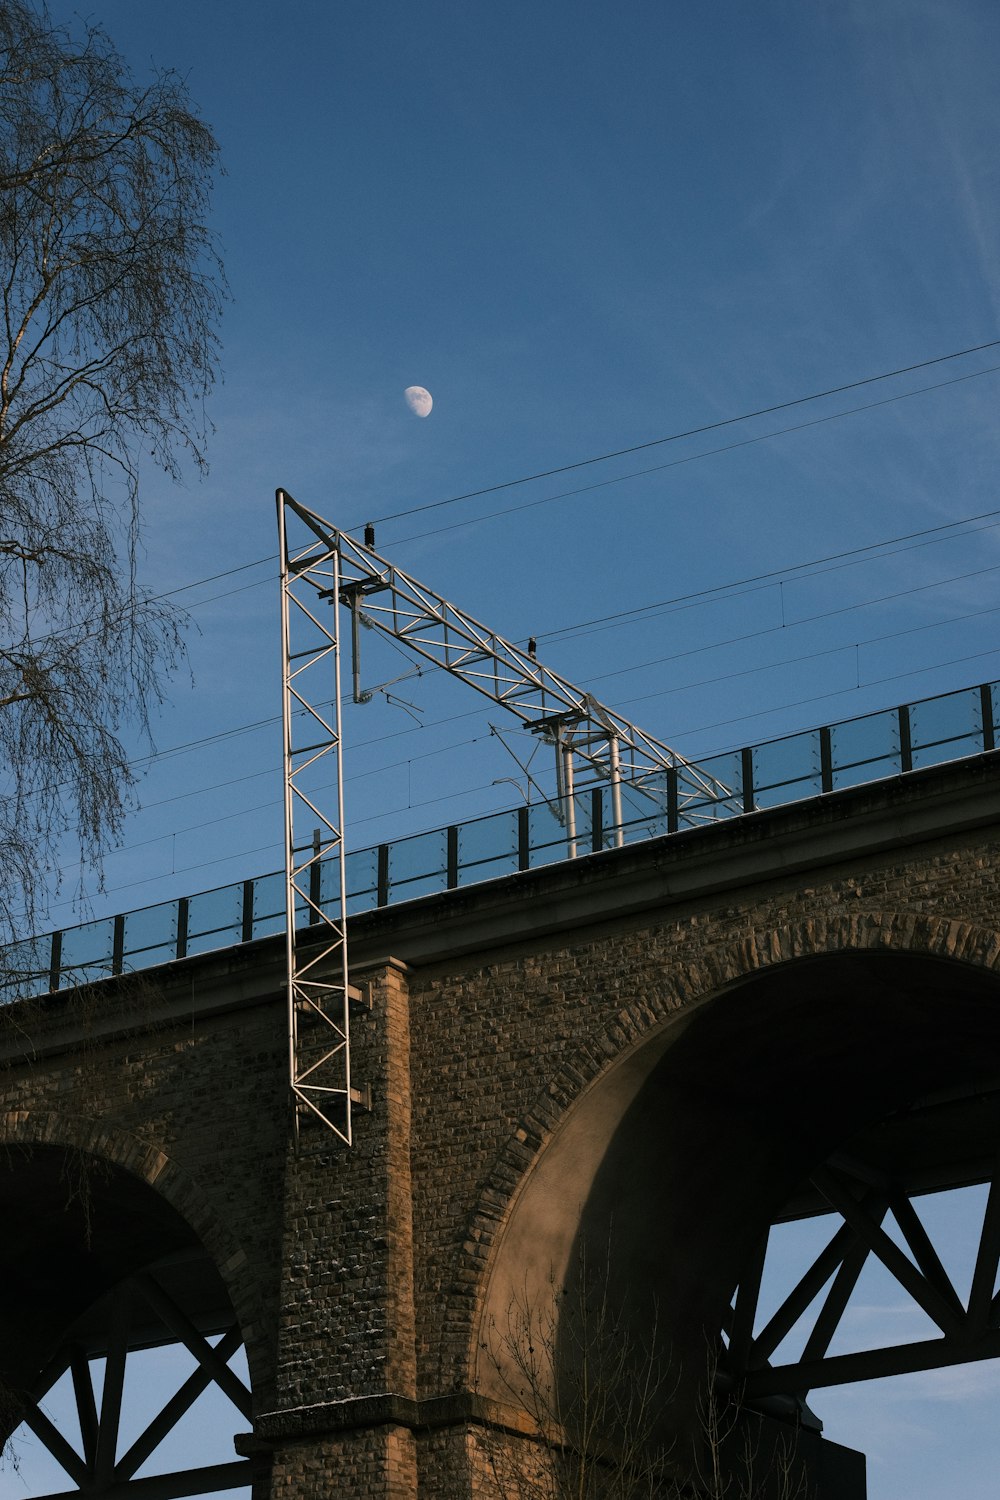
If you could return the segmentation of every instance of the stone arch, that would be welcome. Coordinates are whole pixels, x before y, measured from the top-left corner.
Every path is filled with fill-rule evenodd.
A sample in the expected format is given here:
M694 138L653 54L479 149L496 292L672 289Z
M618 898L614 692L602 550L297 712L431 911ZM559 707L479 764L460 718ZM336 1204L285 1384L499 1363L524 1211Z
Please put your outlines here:
M598 1035L584 1041L555 1077L505 1145L479 1198L462 1252L471 1276L465 1306L452 1308L452 1317L465 1319L470 1373L476 1387L490 1394L490 1380L480 1360L484 1328L513 1292L524 1286L526 1256L538 1274L547 1269L565 1274L588 1212L595 1216L595 1191L609 1192L615 1175L628 1168L626 1127L634 1132L643 1111L659 1129L651 1099L670 1073L670 1056L696 1055L699 1032L708 1037L710 1018L733 1017L742 998L787 1016L792 986L800 980L817 991L812 1009L831 1004L838 977L853 986L868 963L866 983L873 994L881 984L883 1010L889 989L900 980L924 986L922 1040L911 1040L903 1089L915 1081L919 1046L927 1042L932 1013L953 980L966 999L965 1009L990 1018L986 1029L1000 1039L1000 992L1000 933L949 919L869 911L820 917L778 929L753 931L735 941L705 949L665 977L661 994L634 998ZM747 1182L747 1192L781 1194L811 1156L829 1147L817 1127L809 1141L800 1141L768 1188ZM720 1287L744 1251L737 1234L717 1272ZM690 1342L712 1312L699 1306L691 1311ZM867 1111L875 1110L880 1082L869 1069ZM849 1119L829 1123L831 1136L851 1126ZM886 1045L893 1022L886 1020L879 1045ZM962 1066L974 1065L971 1052Z
M0 1248L0 1281L12 1300L20 1286L28 1304L21 1312L27 1331L22 1336L23 1364L5 1371L4 1380L15 1389L75 1319L112 1287L117 1277L129 1275L166 1252L196 1247L206 1253L223 1285L244 1337L252 1372L255 1340L260 1327L248 1257L200 1189L164 1150L120 1129L48 1109L24 1108L0 1116L0 1193L35 1210L19 1235L6 1234ZM90 1222L92 1209L111 1204L122 1209L118 1227ZM30 1295L33 1287L60 1285L44 1318Z

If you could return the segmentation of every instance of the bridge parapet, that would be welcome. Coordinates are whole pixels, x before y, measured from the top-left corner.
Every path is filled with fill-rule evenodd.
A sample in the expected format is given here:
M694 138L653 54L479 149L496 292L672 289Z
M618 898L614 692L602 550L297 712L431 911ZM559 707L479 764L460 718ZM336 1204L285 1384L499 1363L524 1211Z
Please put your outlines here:
M1000 682L989 682L708 757L698 762L728 793L679 802L675 772L648 780L641 790L623 787L624 843L637 843L822 795L996 749L1000 714ZM7 955L8 982L0 985L0 1002L83 984L282 932L285 920L284 872L272 873L42 935L15 946ZM346 858L349 915L567 860L567 839L549 803L541 802L443 827L349 853ZM610 789L597 786L577 796L576 848L593 854L612 847ZM334 860L315 865L313 900L332 909L339 896ZM307 925L309 914L303 903L298 920Z

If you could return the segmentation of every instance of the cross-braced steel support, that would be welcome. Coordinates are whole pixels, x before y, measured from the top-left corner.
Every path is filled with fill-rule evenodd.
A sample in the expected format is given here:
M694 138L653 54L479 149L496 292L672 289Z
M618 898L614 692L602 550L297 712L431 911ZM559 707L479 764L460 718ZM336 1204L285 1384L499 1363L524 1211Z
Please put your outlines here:
M720 1368L725 1380L746 1404L760 1406L781 1398L802 1402L812 1389L1000 1357L1000 1294L996 1290L1000 1248L1000 1161L994 1165L971 1285L964 1298L953 1284L905 1185L873 1171L870 1166L841 1157L812 1174L811 1185L834 1218L835 1227L826 1245L764 1324L756 1328L767 1237L741 1279L727 1326L728 1346ZM880 1262L906 1296L938 1329L935 1337L848 1353L829 1352L864 1268L871 1258ZM798 1357L772 1364L780 1346L795 1329ZM884 1223L891 1213L898 1236L888 1234Z
M251 1422L251 1392L228 1363L243 1343L239 1328L232 1322L213 1346L149 1271L123 1281L109 1300L105 1331L99 1351L71 1337L47 1368L22 1412L25 1423L67 1475L74 1488L51 1493L36 1500L76 1500L81 1495L93 1500L173 1500L247 1487L251 1484L251 1462L244 1459L137 1477L138 1470L150 1460L196 1401L211 1387L223 1393L246 1422ZM149 1344L151 1323L158 1331L156 1343L183 1343L197 1362L194 1370L151 1417L140 1434L121 1452L122 1412L131 1390L129 1354ZM48 1392L65 1373L70 1372L80 1438L78 1447L54 1425L41 1406ZM97 1386L91 1362L98 1357L104 1360L103 1380Z

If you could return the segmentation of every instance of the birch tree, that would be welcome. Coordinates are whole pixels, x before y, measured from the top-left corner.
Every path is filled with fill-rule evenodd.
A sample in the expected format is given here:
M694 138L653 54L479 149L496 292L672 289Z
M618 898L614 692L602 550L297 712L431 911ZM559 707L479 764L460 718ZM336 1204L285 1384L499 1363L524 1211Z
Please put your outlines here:
M149 714L182 653L180 615L137 583L136 561L141 532L139 470L150 457L173 478L188 462L204 466L205 399L217 374L217 327L226 287L207 218L219 147L209 129L192 110L183 81L168 71L137 85L105 32L90 24L72 34L27 0L0 0L0 829L0 941L33 930L61 840L72 835L83 863L94 867L117 832L134 786L123 738L136 726L148 729Z

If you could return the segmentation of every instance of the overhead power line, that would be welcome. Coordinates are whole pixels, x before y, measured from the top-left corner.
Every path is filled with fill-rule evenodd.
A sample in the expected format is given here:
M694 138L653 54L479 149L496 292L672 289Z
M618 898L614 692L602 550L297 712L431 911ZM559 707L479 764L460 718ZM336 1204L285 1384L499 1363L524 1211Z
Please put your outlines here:
M462 502L648 450L652 448L717 431L739 423L789 410L799 406L926 369L991 349L1000 347L1000 338L906 366L864 377L839 385L705 424L531 474L376 517L380 521L395 520Z
M598 617L594 617L538 635L539 640L557 641L571 639L577 634L645 620L659 612L688 607L698 602L721 602L757 588L769 586L790 575L813 576L845 564L845 560L876 561L889 548L904 551L946 540L961 527L1000 516L999 509L796 563L770 571ZM274 715L225 729L134 758L128 764L136 770L252 732L273 727L280 722L280 715ZM660 660L665 661L741 643L783 628L776 626L744 635L726 638ZM164 801L180 800L230 784L224 781L211 788L191 788ZM833 613L844 613L886 600L860 600ZM410 726L378 737L378 741L416 732L420 726ZM941 579L923 588L943 586L971 575L961 574ZM444 723L474 716L476 709L437 722ZM789 623L806 624L822 615ZM357 748L364 748L375 741L360 741ZM429 675L436 669L424 668L424 675Z
M585 620L547 632L539 631L536 639L550 641L568 639L590 629L633 620L640 622L660 612L699 603L724 602L745 592L771 586L780 580L814 576L839 568L851 562L878 561L883 557L950 539L942 535L963 526L973 527L975 522L992 520L1000 514L1000 509L994 509L974 516L829 554L817 558L657 601ZM961 535L997 528L995 523Z
M476 525L486 521L505 517L638 479L770 441L775 438L801 432L935 391L1000 372L1000 365L995 365L946 380L923 386L874 401L864 403L819 417L720 445L662 463L573 488L414 533L398 540L396 546Z
M383 521L398 519L519 486L689 437L728 427L753 418L774 413L956 359L1000 345L1000 339L808 395L683 432L679 432L616 451L590 457L554 468L379 517ZM721 446L668 463L622 475L438 528L413 534L397 541L400 545L560 500L738 449L829 422L1000 371L1000 366L991 366L955 378L806 422ZM165 599L270 563L276 569L276 558L271 554L149 596L151 600ZM250 588L259 587L273 579L261 579L240 588L206 598L191 606L192 610ZM356 529L365 522L355 521L345 529Z

